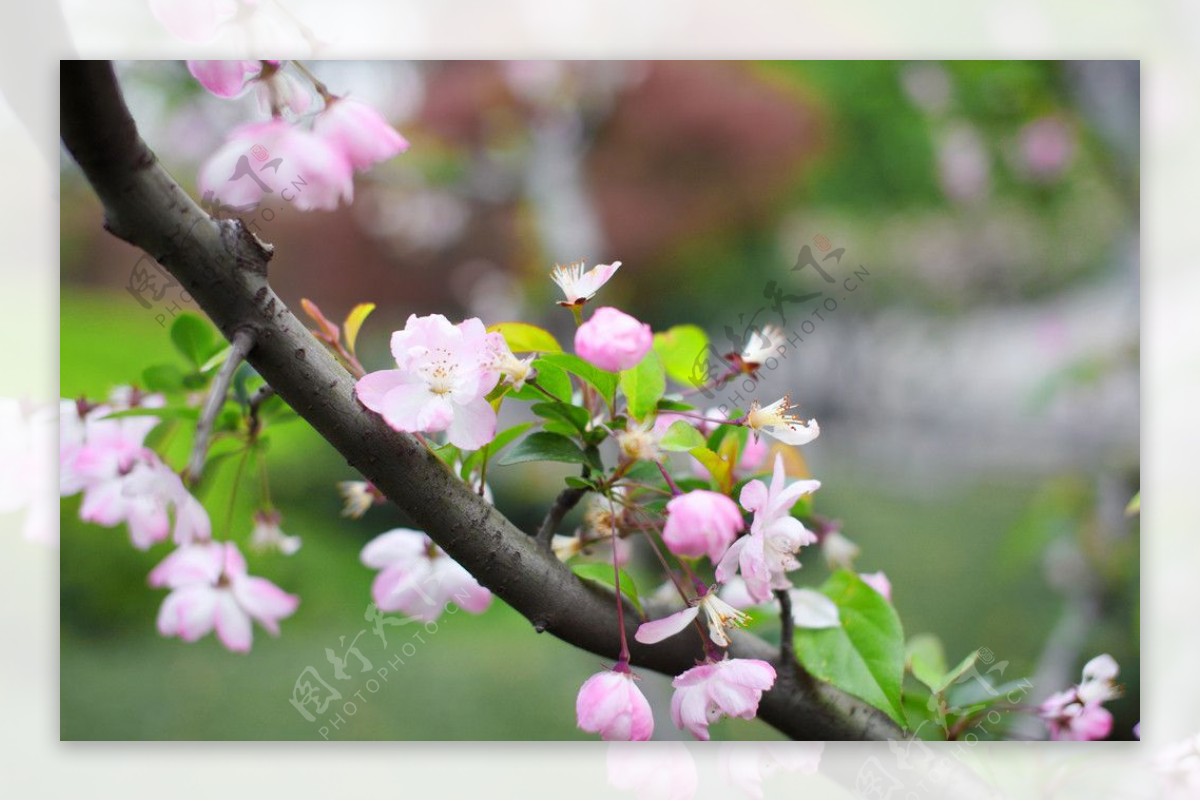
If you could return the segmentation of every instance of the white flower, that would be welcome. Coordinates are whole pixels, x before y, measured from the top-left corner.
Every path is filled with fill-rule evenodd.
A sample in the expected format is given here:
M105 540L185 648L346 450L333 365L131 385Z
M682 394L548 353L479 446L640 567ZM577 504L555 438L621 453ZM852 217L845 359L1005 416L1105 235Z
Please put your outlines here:
M288 536L280 527L281 517L278 512L270 511L259 511L254 514L254 525L250 544L252 549L259 552L274 550L286 556L290 556L299 550L302 540L296 536Z
M631 461L643 460L648 461L657 461L660 457L659 441L660 437L655 431L654 421L649 421L640 425L627 423L626 430L617 434L617 444L622 454Z
M743 364L752 371L763 364L766 360L772 356L784 336L783 332L779 327L769 324L759 329L753 330L740 355Z
M704 612L711 639L713 643L721 647L729 647L730 641L724 630L728 627L741 627L750 621L750 616L721 599L716 593L710 590L687 608L664 618L642 624L635 635L637 641L646 644L653 644L671 637L687 628L698 616L700 612Z
M805 445L819 436L819 427L815 418L805 422L792 413L793 406L790 397L786 395L782 398L766 407L761 407L758 401L753 401L745 422L754 433L763 432L788 445Z
M552 279L561 289L565 297L565 301L558 301L559 305L566 306L581 305L592 298L603 285L608 281L621 265L619 261L608 265L600 264L585 272L585 262L579 261L566 266L557 265L551 274Z
M838 530L833 530L824 536L821 543L821 547L826 562L831 569L852 569L854 560L859 556L861 549L853 541L846 537Z
M338 483L338 489L344 500L344 505L341 516L357 519L362 517L379 499L378 492L370 482L360 481L343 481Z

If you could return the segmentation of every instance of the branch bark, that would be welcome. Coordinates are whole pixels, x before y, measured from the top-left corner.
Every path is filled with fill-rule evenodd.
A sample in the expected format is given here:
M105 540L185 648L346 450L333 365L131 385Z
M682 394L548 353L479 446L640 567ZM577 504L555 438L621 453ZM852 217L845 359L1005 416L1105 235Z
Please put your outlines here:
M145 251L172 273L231 342L242 329L253 333L254 343L246 359L298 414L482 584L526 617L537 631L547 631L576 646L610 659L620 650L612 596L582 580L454 476L413 437L391 430L380 417L365 410L354 396L354 380L277 297L267 282L267 264L274 252L239 220L215 220L205 213L166 172L137 133L109 62L63 62L61 100L62 139L104 205L105 227L116 236ZM795 739L836 740L899 738L902 733L883 713L831 686L814 680L788 686L783 683L764 695L759 712L762 719ZM648 647L633 638L638 621L630 618L627 627L634 665L673 675L689 668L703 656L699 643L683 636ZM778 650L746 632L736 632L731 647L732 656L770 661L780 672L797 673L799 665L782 666Z

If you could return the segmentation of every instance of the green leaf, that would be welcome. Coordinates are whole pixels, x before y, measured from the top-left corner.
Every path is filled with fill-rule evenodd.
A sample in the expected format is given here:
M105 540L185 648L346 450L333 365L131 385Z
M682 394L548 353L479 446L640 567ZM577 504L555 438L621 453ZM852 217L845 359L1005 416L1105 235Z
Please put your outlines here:
M594 490L596 485L593 482L577 476L567 476L564 480L568 487L579 489Z
M545 402L533 404L530 410L535 414L546 419L562 421L578 432L582 433L586 430L589 420L589 416L586 410L580 407L562 403Z
M575 375L589 384L597 390L609 406L613 405L619 375L601 369L572 354L562 353L548 353L538 360L550 364Z
M183 313L176 318L170 330L170 336L174 345L191 364L198 368L218 349L219 345L214 329L199 316L189 313Z
M692 411L696 408L694 405L680 401L667 398L658 400L657 407L658 411Z
M462 467L462 476L466 479L481 464L485 457L489 458L499 452L527 430L533 426L533 422L523 422L513 426L496 435L490 443L475 451L464 460Z
M932 691L936 690L947 671L943 646L939 638L932 634L919 634L910 639L905 649L906 665L914 677Z
M798 629L795 638L796 652L801 662L810 673L881 709L903 727L906 723L901 697L905 665L905 656L902 626L894 609L853 572L837 571L820 590L837 604L842 625L836 628L822 629Z
M208 358L199 368L199 373L207 373L217 369L226 361L231 350L231 346L224 346L217 349L215 353Z
M935 693L942 693L952 684L960 678L973 667L979 655L979 650L977 649L964 658L956 667L944 674L932 689Z
M508 397L529 401L540 401L547 400L547 394L566 403L570 403L572 399L572 389L570 377L560 368L545 362L541 358L533 360L532 367L537 371L532 383L536 383L536 387L529 382L519 390L511 391Z
M142 374L142 379L145 389L155 392L173 392L183 389L184 372L174 365L155 365L145 369Z
M664 393L666 388L665 374L661 360L656 352L650 350L636 366L620 373L619 383L628 403L629 412L640 421L656 410L657 403Z
M572 572L581 578L598 583L611 590L615 593L613 568L611 564L593 562L576 564L571 566ZM633 581L623 569L618 571L622 595L632 603L639 613L643 612L636 586Z
M709 341L705 332L696 325L679 325L654 335L654 351L658 353L667 374L677 382L690 385L703 385L707 376L706 360Z
M542 431L531 434L519 443L499 460L499 465L510 465L533 461L551 461L591 465L592 462L580 447L569 438L560 434Z
M530 324L519 322L503 322L488 327L487 332L500 332L513 353L531 352L556 353L561 352L562 348L552 334L541 328Z
M689 451L695 448L704 447L705 441L703 435L693 426L684 420L677 420L671 424L660 440L659 447L666 451Z

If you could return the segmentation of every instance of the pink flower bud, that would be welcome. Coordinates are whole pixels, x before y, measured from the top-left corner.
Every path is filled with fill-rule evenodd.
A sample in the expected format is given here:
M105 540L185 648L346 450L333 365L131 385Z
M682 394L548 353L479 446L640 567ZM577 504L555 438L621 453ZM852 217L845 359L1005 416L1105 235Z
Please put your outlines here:
M591 318L577 329L575 339L575 350L580 357L603 369L615 372L635 367L652 346L653 338L651 327L612 307L599 307Z
M891 602L891 582L883 571L878 571L874 573L860 573L859 576L866 584L875 590L888 601Z
M652 734L654 726L651 708L647 700L635 684L633 675L627 668L623 671L613 670L603 671L593 675L583 684L578 695L576 707L578 726L586 732L599 733L603 740L649 740Z
M663 531L663 541L671 552L679 556L696 557L706 555L716 564L737 536L746 527L742 515L736 503L731 499L721 494L706 490L696 490L674 498L666 506L667 516Z

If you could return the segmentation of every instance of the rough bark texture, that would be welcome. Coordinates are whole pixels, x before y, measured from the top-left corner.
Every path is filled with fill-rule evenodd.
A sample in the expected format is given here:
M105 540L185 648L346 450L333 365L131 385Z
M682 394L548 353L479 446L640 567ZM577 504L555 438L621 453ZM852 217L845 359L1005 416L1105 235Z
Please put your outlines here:
M527 618L535 628L611 660L618 652L616 615L611 595L576 578L567 568L444 468L414 437L391 430L379 416L365 410L354 397L354 380L269 288L266 269L273 251L238 220L212 220L171 178L139 136L108 62L63 62L62 69L61 118L63 141L102 201L108 231L147 252L174 275L230 341L243 328L253 332L255 344L246 358L276 392L353 466L412 517L415 523L484 585ZM732 656L772 661L783 680L762 698L760 717L792 738L817 740L884 739L902 736L898 728L879 710L805 674L797 664L781 665L778 649L741 631L734 637ZM627 620L633 664L672 675L691 667L702 656L698 641L683 636L649 647L633 640L637 620Z

